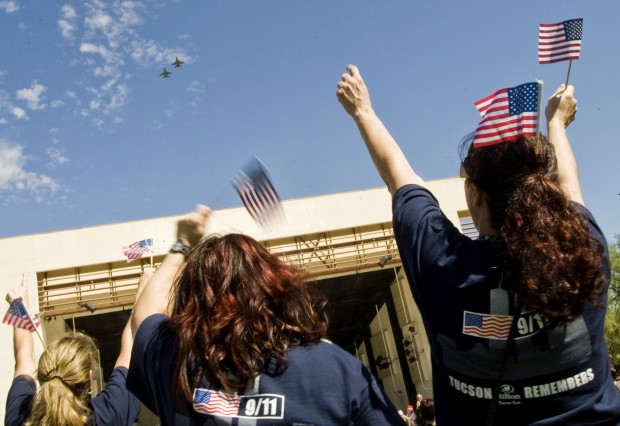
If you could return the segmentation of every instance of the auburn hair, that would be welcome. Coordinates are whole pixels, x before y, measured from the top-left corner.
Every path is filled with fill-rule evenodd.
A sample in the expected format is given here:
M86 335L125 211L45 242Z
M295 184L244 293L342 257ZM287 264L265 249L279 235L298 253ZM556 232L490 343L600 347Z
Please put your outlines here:
M284 263L251 237L239 234L230 234L225 236L207 238L191 251L171 293L171 311L170 326L179 339L179 352L176 373L180 394L189 402L192 397L192 390L203 378L211 386L231 392L243 391L247 383L260 374L267 362L275 361L279 367L285 367L287 349L292 346L316 343L327 334L328 322L324 298L315 293L302 277L298 269Z
M533 137L521 137L516 140L485 147L472 147L470 136L464 140L461 149L469 146L462 164L470 180L484 191L489 208L492 224L506 244L509 282L521 305L555 320L570 321L583 312L586 300L600 306L598 298L606 277L602 266L604 248L590 233L586 217L578 211L558 184L557 162L553 145L543 136Z
M86 425L91 411L88 405L91 373L97 366L97 348L93 338L81 333L73 333L50 344L40 358L38 364L37 377L41 387L36 394L30 416L24 424L28 426L42 425L47 426L65 425L76 426Z

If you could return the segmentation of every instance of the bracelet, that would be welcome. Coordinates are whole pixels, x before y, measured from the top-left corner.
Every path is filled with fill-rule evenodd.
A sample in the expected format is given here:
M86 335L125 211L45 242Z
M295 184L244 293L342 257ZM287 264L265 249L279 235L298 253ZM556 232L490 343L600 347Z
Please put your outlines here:
M184 241L180 240L179 240L173 244L170 250L170 253L180 253L184 255L184 258L188 256L191 250L191 249Z

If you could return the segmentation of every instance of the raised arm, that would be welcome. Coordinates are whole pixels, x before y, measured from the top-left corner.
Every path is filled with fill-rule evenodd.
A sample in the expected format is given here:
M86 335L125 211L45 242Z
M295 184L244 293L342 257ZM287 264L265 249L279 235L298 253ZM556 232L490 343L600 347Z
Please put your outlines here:
M134 337L142 321L153 314L160 313L167 313L170 291L179 268L184 264L185 257L184 253L170 253L166 257L157 271L148 282L135 302L131 322L131 329ZM177 224L177 235L178 241L191 248L197 244L203 236L206 222L212 210L203 205L198 205L195 211L184 216Z
M554 147L557 160L558 174L558 181L569 199L580 204L585 205L583 199L579 180L577 163L568 139L566 132L566 128L574 119L577 110L576 106L577 102L573 96L574 92L574 87L569 85L566 89L563 83L550 98L545 111L547 122L548 134L548 138Z
M14 327L14 339L13 337L15 365L14 378L20 375L27 375L34 378L36 369L37 368L34 356L34 345L32 332L18 327ZM27 274L24 272L20 285L11 289L6 295L6 299L9 304L20 297L25 308L29 311L29 305L27 283Z
M381 177L392 195L402 186L410 183L424 185L424 181L415 173L398 145L372 108L368 90L356 66L350 65L347 73L342 75L342 79L338 84L337 98L345 110L354 120L368 149L370 155Z
M114 368L121 367L129 367L133 342L133 335L131 329L131 317L127 323L121 335L121 347L119 355L115 364ZM135 298L136 301L141 294L144 288L154 274L155 269L151 268L146 268L139 280Z

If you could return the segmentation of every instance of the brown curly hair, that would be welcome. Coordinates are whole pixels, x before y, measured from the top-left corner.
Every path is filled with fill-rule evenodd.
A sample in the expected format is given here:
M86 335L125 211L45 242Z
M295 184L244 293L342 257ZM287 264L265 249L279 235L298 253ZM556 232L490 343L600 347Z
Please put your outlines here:
M601 244L590 235L588 222L569 200L558 183L557 163L553 146L544 136L529 137L485 147L473 147L469 136L461 145L462 153L467 146L467 153L462 163L469 179L484 191L489 207L492 224L506 245L509 269L509 281L522 306L558 321L570 321L583 312L585 300L589 299L596 305L600 305L596 298L605 280L605 276L601 267L604 250Z
M212 386L231 392L242 391L250 380L258 376L269 360L275 360L279 366L285 366L287 349L292 346L316 343L327 334L328 324L324 297L314 293L297 268L285 264L251 237L239 234L231 234L221 237L210 237L193 249L175 285L171 298L172 313L170 324L179 339L179 358L176 371L180 393L187 401L191 401L191 391L203 378ZM190 373L191 368L196 374Z

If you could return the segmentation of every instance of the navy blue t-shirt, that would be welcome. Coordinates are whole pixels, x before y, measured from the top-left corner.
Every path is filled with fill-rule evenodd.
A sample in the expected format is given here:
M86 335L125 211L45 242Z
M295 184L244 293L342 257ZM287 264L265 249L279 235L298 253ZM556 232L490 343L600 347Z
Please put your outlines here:
M269 425L273 424L324 425L401 425L402 420L396 409L388 399L374 378L357 359L334 344L323 342L307 346L292 347L288 352L286 370L278 372L270 366L241 394L229 394L210 388L207 383L193 391L193 405L176 399L174 388L176 383L174 375L178 354L178 340L170 329L168 316L158 314L148 317L140 326L135 337L127 386L148 407L159 416L163 425Z
M405 185L396 192L393 199L393 218L395 235L402 261L416 302L420 309L431 347L437 424L446 425L468 424L481 425L485 423L493 391L498 378L507 338L515 311L514 299L502 286L503 268L501 259L503 248L500 242L488 240L473 240L462 234L442 213L436 200L428 190L416 185ZM536 312L522 311L518 319L514 353L510 356L500 389L495 425L566 425L570 424L613 425L620 423L620 396L611 378L609 357L604 337L604 321L606 310L586 302L585 312L573 321L555 325ZM604 272L609 276L609 261L605 239L586 207L574 204L575 208L588 219L592 234L605 248ZM600 301L606 305L608 281Z
M140 412L140 404L137 398L126 389L126 383L128 371L126 367L117 367L112 373L104 389L96 396L89 401L89 407L93 411L88 420L90 425L107 426L120 426L125 425L129 426L134 424ZM34 379L27 375L20 375L14 379L7 397L5 420L5 426L21 426L30 415L33 401L36 391L36 385Z

